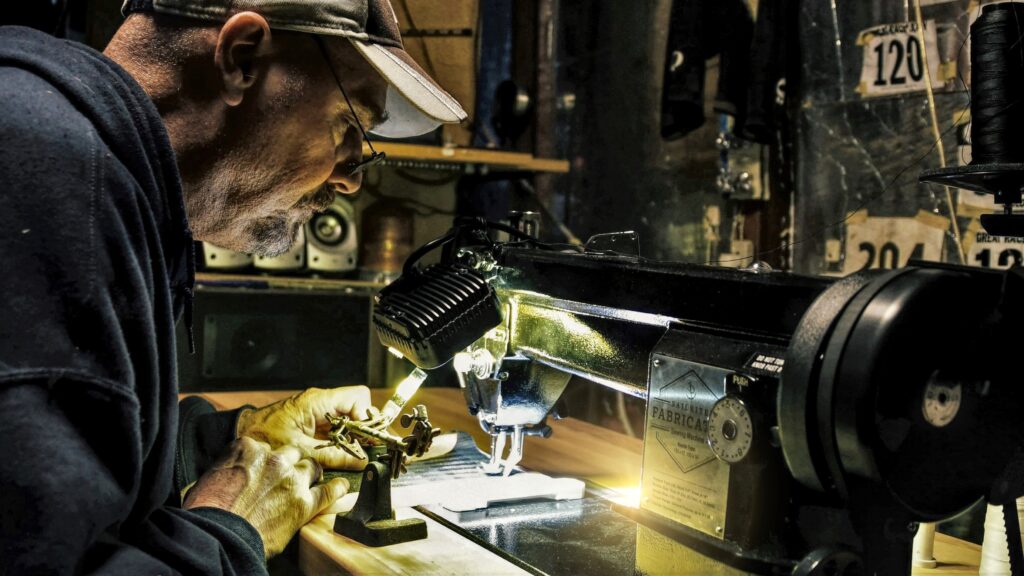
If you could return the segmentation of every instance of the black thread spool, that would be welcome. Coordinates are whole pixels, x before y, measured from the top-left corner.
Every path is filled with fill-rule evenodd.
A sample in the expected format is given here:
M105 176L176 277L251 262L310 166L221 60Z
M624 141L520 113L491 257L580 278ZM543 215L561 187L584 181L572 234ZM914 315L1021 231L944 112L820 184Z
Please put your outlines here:
M981 224L992 235L1024 235L1024 216L1011 215L1012 205L1021 201L1021 190L1024 185L1024 5L1011 2L985 6L981 15L971 27L971 60L972 162L967 166L924 171L919 181L937 183L994 195L994 203L1004 205L1004 214L982 215Z
M973 164L999 164L1024 162L1024 45L1021 41L1024 33L1024 7L1013 4L988 5L981 16L971 28L973 45L971 56L973 80L971 89L972 105L972 138Z

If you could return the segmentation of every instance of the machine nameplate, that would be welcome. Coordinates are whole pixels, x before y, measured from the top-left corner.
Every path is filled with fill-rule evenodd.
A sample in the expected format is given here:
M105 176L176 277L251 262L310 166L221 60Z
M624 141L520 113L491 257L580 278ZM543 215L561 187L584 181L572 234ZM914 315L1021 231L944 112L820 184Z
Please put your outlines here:
M641 484L641 507L669 519L718 538L724 538L730 467L715 457L707 443L708 418L712 407L725 393L725 380L730 371L719 368L655 354L652 361L645 435L643 469Z

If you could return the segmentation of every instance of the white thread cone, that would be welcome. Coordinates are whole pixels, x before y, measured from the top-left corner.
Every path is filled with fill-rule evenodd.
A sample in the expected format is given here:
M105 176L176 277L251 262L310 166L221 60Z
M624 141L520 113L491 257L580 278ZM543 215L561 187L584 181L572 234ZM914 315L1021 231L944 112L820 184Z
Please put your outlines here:
M979 576L1010 576L1009 553L1003 515L1001 506L988 505L985 518L984 535L979 572ZM1017 500L1016 505L1019 521L1024 522L1024 497Z

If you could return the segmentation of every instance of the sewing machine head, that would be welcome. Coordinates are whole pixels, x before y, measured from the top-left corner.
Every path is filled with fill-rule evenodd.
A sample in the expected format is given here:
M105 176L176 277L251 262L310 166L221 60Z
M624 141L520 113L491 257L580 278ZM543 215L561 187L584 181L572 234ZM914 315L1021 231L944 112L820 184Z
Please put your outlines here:
M392 338L420 366L439 361L440 340L446 342L470 409L494 439L488 471L508 474L522 456L523 435L550 433L544 422L572 374L647 400L641 508L633 513L638 521L708 556L752 572L816 574L828 567L888 574L909 574L909 547L917 522L951 517L984 496L997 502L1024 494L1022 485L1006 481L1005 473L1024 433L1015 416L1024 405L1024 392L1011 379L1012 331L1020 320L1024 281L1020 271L996 272L929 264L835 280L768 272L652 262L606 249L565 253L526 239L501 245L488 241L479 226L451 234L443 271L430 286L397 285L382 292L375 321L392 333L416 331L393 326L401 306L424 309L429 301L437 303L437 314L419 313L420 344ZM451 275L470 275L480 291L460 290ZM616 246L635 245L627 236L618 236Z

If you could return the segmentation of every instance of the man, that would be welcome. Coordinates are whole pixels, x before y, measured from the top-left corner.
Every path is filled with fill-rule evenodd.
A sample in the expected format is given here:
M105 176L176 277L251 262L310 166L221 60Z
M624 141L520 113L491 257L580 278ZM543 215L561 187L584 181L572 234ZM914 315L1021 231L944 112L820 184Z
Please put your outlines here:
M256 574L265 572L264 558L280 551L297 529L345 492L344 481L320 484L321 467L359 467L338 450L313 450L326 430L324 412L365 418L370 401L367 389L313 390L260 410L217 414L201 399L182 402L179 425L173 327L180 314L190 324L193 236L231 249L270 255L287 250L299 226L338 193L358 190L365 127L390 136L410 135L465 118L465 112L402 51L396 20L387 0L246 0L128 0L127 19L103 54L23 28L0 29L0 416L0 573ZM180 508L180 493L191 485Z

